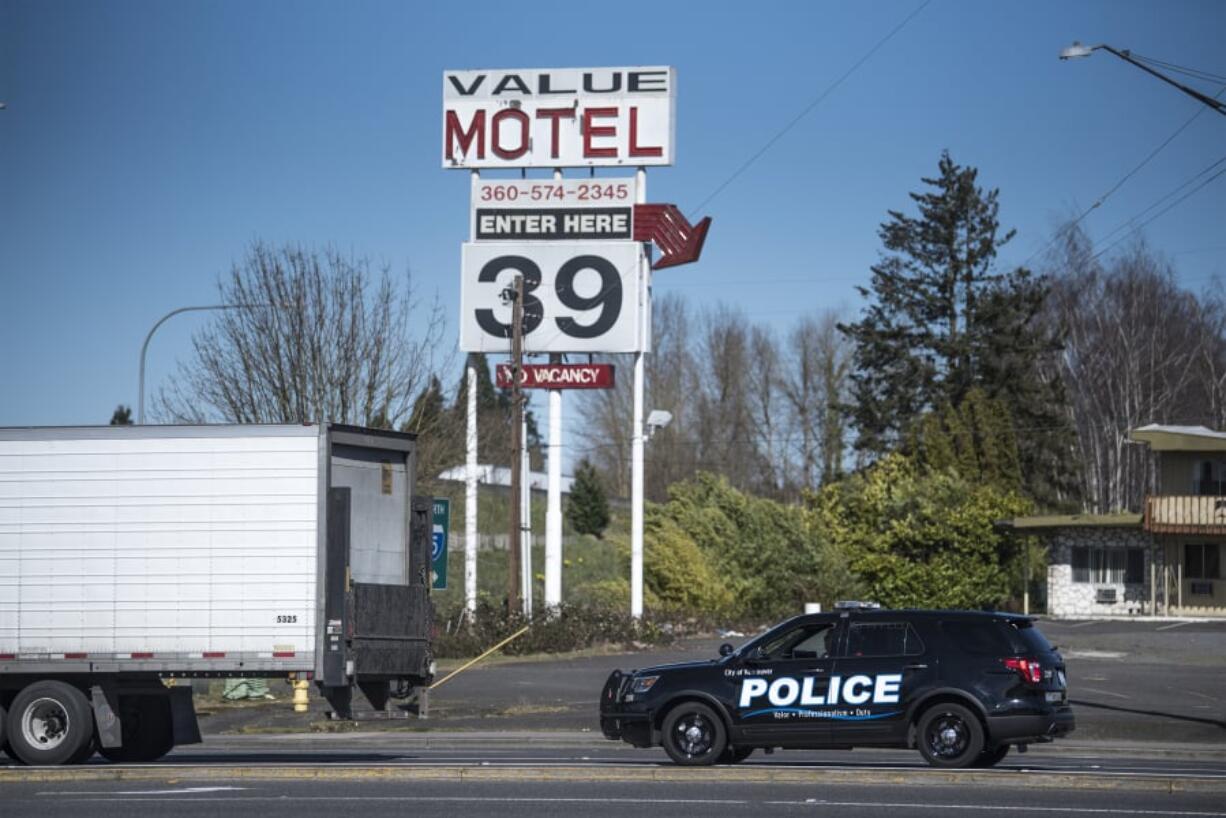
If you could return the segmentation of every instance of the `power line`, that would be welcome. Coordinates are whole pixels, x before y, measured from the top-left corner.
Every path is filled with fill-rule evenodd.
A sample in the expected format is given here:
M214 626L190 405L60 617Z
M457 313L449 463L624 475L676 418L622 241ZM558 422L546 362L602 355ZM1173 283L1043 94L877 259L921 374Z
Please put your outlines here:
M691 210L687 217L693 219L711 201L715 198L810 113L836 89L930 4L933 0L923 0L923 2L897 24L843 74L832 83L767 141L764 145L744 162L710 194ZM612 287L607 287L598 292L597 297L602 297L611 291ZM553 337L561 335L559 330Z
M1137 165L1129 171L1075 219L1059 228L1041 248L1033 253L1022 263L1021 267L1028 267L1032 260L1044 253L1054 245L1062 236L1071 232L1092 212L1099 207L1131 178L1151 161L1200 116L1207 109L1200 105L1196 112L1181 125L1168 137L1154 149ZM1225 85L1214 97L1220 97L1226 90Z
M798 124L858 69L932 2L925 0L893 28L843 74L833 82L768 140L764 145L744 162L691 211L690 218L692 218L768 151L772 147Z
M1128 230L1109 245L1096 253L1092 258L1097 259L1135 233L1172 209L1195 193L1226 173L1226 168L1221 168L1215 173L1156 213ZM1173 190L1105 235L1099 242L1105 242L1108 238L1158 206L1219 166L1226 161L1225 155L1208 167L1184 182Z
M1133 58L1180 74L1199 79L1218 82L1226 82L1226 76L1188 67L1151 57L1140 55L1130 50L1129 55Z

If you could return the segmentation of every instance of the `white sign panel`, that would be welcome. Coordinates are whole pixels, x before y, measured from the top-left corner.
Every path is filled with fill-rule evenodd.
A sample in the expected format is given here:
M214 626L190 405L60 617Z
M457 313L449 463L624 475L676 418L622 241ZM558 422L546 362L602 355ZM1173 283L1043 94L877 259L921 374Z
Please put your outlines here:
M676 73L671 67L629 67L617 68L536 69L448 71L443 75L443 166L449 168L499 168L601 166L660 166L674 164Z
M636 184L633 177L577 180L524 180L482 179L474 175L472 183L471 240L480 241L632 240Z
M640 316L646 321L646 311L640 309L639 259L642 245L634 242L593 242L503 243L494 242L464 243L462 253L460 344L462 352L510 352L511 307L502 292L512 287L517 274L525 278L524 325L524 353L632 352L639 350Z

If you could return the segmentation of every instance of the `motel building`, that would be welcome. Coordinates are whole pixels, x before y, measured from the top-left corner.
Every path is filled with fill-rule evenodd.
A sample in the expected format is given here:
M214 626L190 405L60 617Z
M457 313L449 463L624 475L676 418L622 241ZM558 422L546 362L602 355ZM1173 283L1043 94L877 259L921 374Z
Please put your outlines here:
M1150 425L1131 430L1129 440L1149 447L1157 456L1158 492L1145 498L1143 512L1100 515L1055 515L1013 518L1001 524L1020 535L1039 535L1048 545L1047 615L1058 618L1166 616L1183 617L1226 617L1226 582L1221 571L1226 549L1226 433L1199 427Z

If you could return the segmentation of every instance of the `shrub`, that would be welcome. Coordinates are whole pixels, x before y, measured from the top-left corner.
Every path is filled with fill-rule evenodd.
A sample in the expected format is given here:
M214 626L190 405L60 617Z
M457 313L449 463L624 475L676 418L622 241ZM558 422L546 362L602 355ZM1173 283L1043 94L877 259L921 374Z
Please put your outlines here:
M733 488L725 478L701 473L695 479L670 486L670 502L649 508L648 519L649 538L660 551L659 572L648 579L668 600L699 606L695 612L741 618L777 618L802 611L805 602L819 601L828 605L838 598L854 596L859 588L840 551L824 538L816 516L803 506L785 504L745 494ZM682 570L676 563L683 564L691 582L704 582L703 593L681 597L670 573ZM692 543L702 560L696 558L687 543ZM663 555L676 552L668 561Z
M629 606L611 608L594 605L564 605L548 615L542 610L533 617L529 631L503 648L501 652L508 655L568 652L605 644L624 645L635 643L660 644L671 640L670 634L649 619L636 620L629 616ZM434 654L441 658L475 657L528 624L520 611L507 612L503 606L496 606L483 599L474 617L461 615L461 610L440 611L435 615L439 630L434 639Z
M907 457L891 454L864 472L809 496L809 503L827 536L848 555L851 567L864 580L869 598L889 607L979 608L998 605L1008 598L1014 586L1008 567L1014 563L1017 544L994 527L995 520L1027 514L1033 506L1018 494L980 483L970 483L950 472L921 473Z

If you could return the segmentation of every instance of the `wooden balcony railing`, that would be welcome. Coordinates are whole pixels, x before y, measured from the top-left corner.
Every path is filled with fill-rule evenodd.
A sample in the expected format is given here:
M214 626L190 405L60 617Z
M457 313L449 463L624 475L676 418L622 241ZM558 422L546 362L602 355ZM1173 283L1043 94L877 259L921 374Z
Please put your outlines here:
M1189 534L1226 535L1226 496L1159 495L1146 497L1144 529L1153 533L1168 534Z

